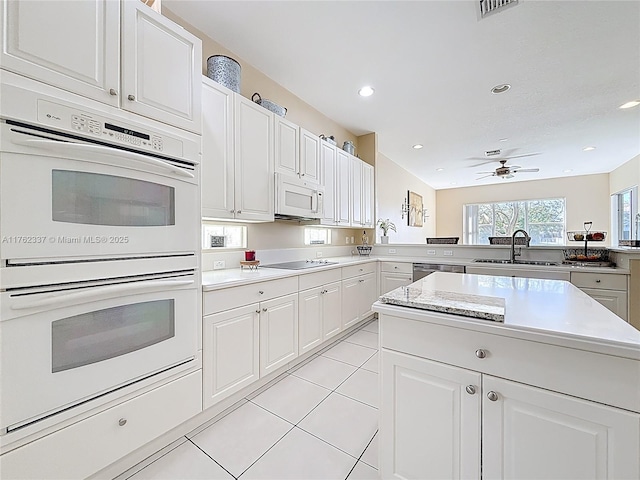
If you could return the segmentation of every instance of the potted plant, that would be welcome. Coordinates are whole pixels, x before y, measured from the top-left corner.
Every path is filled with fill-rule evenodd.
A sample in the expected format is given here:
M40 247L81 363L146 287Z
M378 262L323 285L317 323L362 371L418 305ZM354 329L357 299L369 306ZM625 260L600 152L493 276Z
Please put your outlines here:
M388 244L389 238L387 234L390 229L396 232L396 227L394 223L388 219L378 219L377 224L382 230L383 234L381 237L381 244Z

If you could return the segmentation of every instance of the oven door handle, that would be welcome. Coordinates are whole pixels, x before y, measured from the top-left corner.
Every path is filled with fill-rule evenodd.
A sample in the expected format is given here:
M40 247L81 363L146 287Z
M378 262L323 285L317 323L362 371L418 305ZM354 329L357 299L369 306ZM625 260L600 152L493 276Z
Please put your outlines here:
M105 146L84 144L51 140L15 138L13 143L29 147L51 150L56 152L87 153L93 155L101 155L108 156L110 164L118 164L123 167L131 167L125 160L131 160L136 161L157 167L183 177L190 178L195 178L194 174L181 168L149 156L123 150L117 150ZM120 157L121 161L116 160Z
M10 310L20 310L39 307L58 306L67 304L84 303L91 301L105 299L124 293L128 294L139 293L150 290L164 289L169 288L190 285L194 283L194 280L163 280L161 281L153 281L141 282L137 285L130 283L98 287L92 287L82 291L70 293L66 291L57 292L44 295L33 294L38 298L28 297L17 297L11 300Z

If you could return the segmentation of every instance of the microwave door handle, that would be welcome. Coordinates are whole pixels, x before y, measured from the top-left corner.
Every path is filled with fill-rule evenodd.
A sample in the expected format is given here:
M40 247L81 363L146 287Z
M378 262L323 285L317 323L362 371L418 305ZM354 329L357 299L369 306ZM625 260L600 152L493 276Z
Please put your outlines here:
M12 299L10 307L11 310L20 310L38 307L42 307L68 304L85 303L89 301L98 300L109 298L122 293L136 293L163 288L167 288L190 285L195 282L192 280L163 280L165 281L141 282L138 286L130 283L97 287L91 287L82 291L71 293L69 291L57 292L46 295L34 295L35 298L23 297Z
M312 196L311 209L313 213L318 213L318 191L316 190L314 190Z
M109 164L120 163L119 166L128 167L131 165L123 161L119 163L115 160L119 157L125 160L133 160L167 170L179 176L190 178L195 178L193 174L185 170L149 156L123 150L115 150L105 146L56 141L57 140L41 140L16 138L12 140L14 143L25 146L51 150L59 152L83 152L94 155L105 155L109 157ZM113 154L117 152L117 156ZM191 162L196 164L198 162Z

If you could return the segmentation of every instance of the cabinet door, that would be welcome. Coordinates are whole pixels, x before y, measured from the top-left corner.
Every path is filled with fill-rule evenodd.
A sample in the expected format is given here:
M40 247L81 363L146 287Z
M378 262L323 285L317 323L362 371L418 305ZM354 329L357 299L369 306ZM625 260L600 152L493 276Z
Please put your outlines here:
M323 215L321 219L321 224L328 225L337 225L337 209L338 187L337 164L336 148L325 141L320 141L321 180L321 184L324 186L323 207Z
M260 375L264 376L284 365L298 356L298 294L296 293L260 303L261 310L260 317Z
M300 175L300 150L299 127L291 122L279 116L275 116L275 171L281 173L289 175Z
M323 294L322 303L323 323L322 321L323 335L323 340L327 340L341 331L342 325L341 317L342 297L342 288L340 282L335 282L324 286L325 293Z
M351 157L345 152L337 148L337 198L336 202L337 212L337 224L347 226L351 224L351 182L350 178L351 164Z
M300 175L308 182L320 183L320 138L312 133L300 127Z
M204 408L207 408L259 379L260 374L259 363L259 303L203 317L203 386Z
M234 92L206 77L202 77L203 81L202 102L202 122L203 126L201 170L202 180L202 216L212 218L234 218L234 163L233 122Z
M345 329L356 323L360 320L360 305L362 304L361 297L360 277L354 277L342 281L342 305L341 309L342 329Z
M363 209L362 196L363 192L362 183L363 172L362 165L363 162L359 159L355 157L350 157L350 170L351 192L350 212L351 220L351 224L354 226L359 226L363 225Z
M595 300L626 321L628 321L627 293L622 291L594 289L589 289L583 288L582 291L583 291Z
M268 222L274 220L274 159L273 134L274 114L253 102L239 95L235 95L235 196L236 218L251 221L261 221Z
M362 166L363 180L362 207L363 217L362 215L363 226L367 228L374 228L374 167L368 164L363 162Z
M201 105L202 65L201 40L170 20L138 1L124 1L122 20L122 81L121 104L122 108L141 115L197 133L201 133Z
M376 277L376 273L372 272L362 276L359 280L360 286L360 319L363 319L373 314L372 305L378 300L378 293Z
M385 272L381 272L381 287L380 291L381 295L389 292L397 288L408 285L412 283L412 275L402 273L398 274Z
M3 44L0 61L3 68L63 89L115 106L119 106L120 86L119 80L120 68L120 2L107 0L86 0L82 2L37 1L6 1L0 9L0 25Z
M481 375L475 372L383 349L381 353L381 382L385 387L382 392L380 410L379 457L381 478L416 479L445 479L480 478L480 397Z
M298 342L299 354L303 354L320 344L323 340L322 309L323 304L324 286L299 292L299 325Z
M483 376L483 476L487 478L533 478L538 479L581 478L640 478L640 415L626 411L553 392L489 376ZM495 393L495 402L489 399L490 392Z

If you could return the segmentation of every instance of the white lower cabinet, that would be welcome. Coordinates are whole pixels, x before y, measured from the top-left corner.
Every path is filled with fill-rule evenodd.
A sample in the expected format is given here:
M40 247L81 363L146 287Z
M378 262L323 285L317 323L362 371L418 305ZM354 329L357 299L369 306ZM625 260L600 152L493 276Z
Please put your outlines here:
M550 358L571 354L564 348L495 336L495 343L489 336L441 326L425 329L426 322L411 322L383 315L381 319L382 337L380 432L380 478L425 479L480 479L572 479L640 479L640 413L551 390L549 386L556 385L571 392L583 391L589 397L601 394L601 382L607 382L607 378L599 378L615 364L621 366L618 382L626 382L638 373L627 363L612 357L575 352L575 365L552 362L553 371L538 372L539 385L530 385L517 380L537 378L529 372L520 372L516 357L506 356L508 344L514 344L513 355L532 353L535 358L548 351ZM604 397L638 407L637 396L628 403L624 392L604 392ZM590 373L595 374L594 385L574 385L574 380ZM437 336L432 339L423 334L449 329L447 340ZM488 349L458 348L458 344L467 345L467 339ZM450 364L455 362L477 366L479 371ZM513 378L505 379L486 373L494 371ZM542 360L540 365L529 363L529 370L543 369ZM405 348L409 351L432 358L398 352Z
M342 280L342 307L341 311L342 323L342 329L346 329L371 315L373 313L371 309L372 304L378 299L375 264L368 264L363 269L363 274ZM374 271L367 271L372 269Z
M260 376L266 375L298 357L298 295L296 293L259 303L260 305Z
M211 315L205 316L203 322L203 386L204 408L208 408L222 399L240 390L260 378L259 340L259 304L257 303Z
M298 338L299 354L303 354L319 345L325 340L330 338L341 331L342 326L341 317L341 309L342 287L340 281L303 291L299 293L299 333Z
M412 283L412 274L402 273L381 272L380 279L381 277L381 286L380 293L383 294L387 293L397 288L408 285Z
M189 419L202 411L202 370L198 370L76 423L0 456L2 479L55 479L86 478Z
M571 272L571 283L575 285L595 300L623 319L628 321L628 276L623 274L619 274L584 272Z

